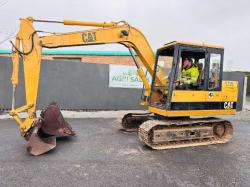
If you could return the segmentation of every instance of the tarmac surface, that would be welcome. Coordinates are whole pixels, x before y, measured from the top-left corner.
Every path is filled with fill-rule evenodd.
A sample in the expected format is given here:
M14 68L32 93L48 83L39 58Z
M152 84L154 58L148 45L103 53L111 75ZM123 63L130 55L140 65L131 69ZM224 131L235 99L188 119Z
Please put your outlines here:
M44 155L36 157L29 155L26 151L24 139L19 134L18 127L14 121L9 119L0 119L0 133L1 137L0 146L0 186L106 186L250 186L250 129L249 120L233 120L235 131L233 140L229 143L221 145L215 145L158 151L152 150L144 145L139 141L136 133L129 133L119 130L117 119L111 118L86 118L84 119L66 119L77 133L76 137L58 140L56 149Z

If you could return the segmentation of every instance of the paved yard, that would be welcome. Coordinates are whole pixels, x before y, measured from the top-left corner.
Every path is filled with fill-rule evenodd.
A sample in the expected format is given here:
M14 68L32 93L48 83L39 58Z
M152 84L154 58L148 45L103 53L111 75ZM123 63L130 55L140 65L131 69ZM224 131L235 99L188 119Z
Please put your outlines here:
M25 141L19 134L17 126L13 120L5 119L0 120L0 133L1 137L0 146L0 186L110 186L250 186L250 127L249 120L239 120L235 119L232 121L235 125L235 132L233 140L230 143L222 145L213 145L200 147L158 151L154 151L143 145L139 141L136 133L127 133L119 130L117 120L113 118L86 118L84 119L67 119L77 133L77 137L69 139L61 139L56 149L47 154L37 157L30 156L25 149Z

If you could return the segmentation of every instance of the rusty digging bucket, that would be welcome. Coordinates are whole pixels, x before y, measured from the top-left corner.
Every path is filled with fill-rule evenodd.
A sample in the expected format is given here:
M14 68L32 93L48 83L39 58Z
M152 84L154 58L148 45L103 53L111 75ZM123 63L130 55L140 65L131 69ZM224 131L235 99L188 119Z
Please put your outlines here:
M56 146L56 137L65 137L74 136L75 134L71 127L65 120L63 117L61 112L58 106L54 101L53 103L49 104L47 108L43 111L41 112L41 116L35 124L28 135L26 137L27 142L28 140L27 147L27 151L32 155L33 155L37 156L45 153L55 148Z

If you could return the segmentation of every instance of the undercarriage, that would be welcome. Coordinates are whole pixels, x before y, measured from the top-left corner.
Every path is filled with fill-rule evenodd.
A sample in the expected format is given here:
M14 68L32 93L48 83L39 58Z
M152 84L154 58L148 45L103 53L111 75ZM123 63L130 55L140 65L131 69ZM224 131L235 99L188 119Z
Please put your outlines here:
M124 115L123 122L123 127L125 127L124 122L127 122L126 127L134 127L125 129L125 130L130 131L138 131L138 135L140 140L150 147L154 149L166 149L196 146L214 144L219 144L228 142L232 138L233 132L233 125L228 121L223 119L208 117L210 118L165 118L148 114L141 115L135 114ZM131 123L136 122L133 124Z

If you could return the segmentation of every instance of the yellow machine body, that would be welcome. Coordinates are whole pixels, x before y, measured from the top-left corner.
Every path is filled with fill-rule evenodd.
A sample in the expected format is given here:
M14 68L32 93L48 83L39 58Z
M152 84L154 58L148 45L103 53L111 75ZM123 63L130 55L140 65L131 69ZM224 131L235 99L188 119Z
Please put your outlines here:
M186 103L187 102L191 103L200 102L207 103L216 102L220 102L222 106L221 109L213 110L166 110L160 109L156 107L149 106L148 109L150 112L163 116L169 117L188 116L205 116L226 115L232 115L236 113L236 109L234 108L233 107L232 103L237 103L238 91L238 82L236 81L222 81L222 90L220 91L203 91L177 90L173 91L172 102Z
M13 65L13 71L11 79L13 87L13 92L12 109L9 114L16 120L19 125L21 134L26 138L30 139L28 149L31 154L38 155L48 151L55 147L55 139L39 139L39 129L43 129L44 132L52 132L50 125L57 125L51 134L57 136L71 136L75 134L64 120L57 121L51 114L53 113L63 119L57 105L53 103L48 107L42 119L36 117L36 109L40 75L42 48L53 48L118 43L123 45L129 49L138 73L144 85L144 96L140 104L148 107L148 111L154 114L128 114L123 117L122 124L126 130L137 130L140 125L139 138L148 145L155 149L159 149L211 144L216 143L225 143L231 138L233 130L231 124L227 121L219 119L204 119L171 121L172 117L182 119L183 117L225 115L235 114L238 94L238 83L235 81L222 81L224 47L216 45L210 45L202 43L180 42L173 42L166 44L157 50L157 55L155 55L145 36L137 29L131 26L125 21L117 22L103 23L76 21L72 20L54 21L36 20L30 17L20 20L20 26L13 49L12 57ZM203 63L205 67L201 68L200 75L204 73L200 83L196 85L194 89L182 90L176 90L175 84L181 70L181 61L186 56L193 58L195 64L199 65ZM98 28L66 33L49 33L35 30L33 26L33 22L41 22L58 23L66 25L90 26ZM15 89L18 85L19 63L20 57L23 61L26 101L25 105L15 109ZM151 84L147 80L144 72L137 58L139 58L143 65L152 77L153 80ZM18 113L26 111L27 115L23 121ZM40 37L38 33L45 33ZM175 123L176 127L171 126ZM39 145L40 149L35 145Z

